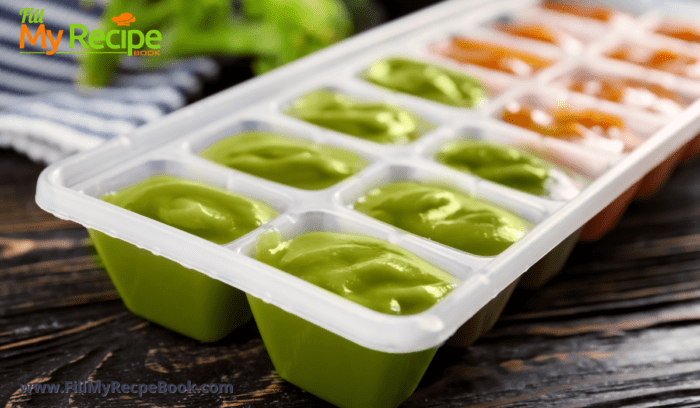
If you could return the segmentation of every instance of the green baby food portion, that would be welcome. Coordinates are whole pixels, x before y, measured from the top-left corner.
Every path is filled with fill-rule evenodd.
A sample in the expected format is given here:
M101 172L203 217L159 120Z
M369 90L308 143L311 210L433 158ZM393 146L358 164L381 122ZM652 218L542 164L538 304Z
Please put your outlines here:
M476 78L432 64L403 58L389 58L377 62L370 66L362 75L364 79L377 85L393 90L453 106L470 108L475 106L485 98L485 91L481 82Z
M483 256L491 256L499 254L523 236L533 226L529 222L501 208L444 187L420 184L412 182L399 182L380 187L371 191L355 203L354 209L377 219L418 235L466 252Z
M278 215L276 211L263 203L233 193L218 189L196 182L166 175L157 175L135 185L128 187L113 194L105 196L103 200L144 216L187 232L218 244L230 242L253 230L262 224Z
M272 133L251 131L226 138L214 144L199 154L203 157L226 166L270 180L298 188L310 190L319 190L329 187L358 172L366 166L367 162L358 155L341 149L286 137Z
M542 160L528 153L516 148L494 144L477 140L460 140L445 146L436 156L437 160L451 167L503 185L535 195L548 195L546 184L550 177L550 166Z
M433 127L412 112L380 102L364 101L333 91L324 89L311 92L297 99L286 112L289 115L325 128L348 134L378 143L385 144L403 144L411 142Z
M363 347L260 299L247 295L260 334L277 373L284 379L323 399L340 408L395 408L413 393L437 351L437 347L411 353L386 353Z
M95 230L90 229L89 233L112 281L125 305L134 313L184 335L206 342L219 340L236 328L250 320L251 314L245 294L237 289L194 270L185 267L169 259L155 255L147 250Z
M457 278L431 265L403 249L387 242L368 237L328 232L312 232L301 235L289 241L281 242L278 232L270 232L259 237L257 248L257 259L270 265L378 312L395 315L407 315L419 313L430 308L449 293L459 283Z

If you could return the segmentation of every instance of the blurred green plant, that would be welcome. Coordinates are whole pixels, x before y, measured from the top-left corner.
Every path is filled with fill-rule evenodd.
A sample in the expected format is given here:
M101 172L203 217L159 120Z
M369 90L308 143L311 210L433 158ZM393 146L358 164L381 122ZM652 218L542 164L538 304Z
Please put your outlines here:
M351 35L353 30L352 17L341 0L243 0L239 3L226 0L112 0L105 9L98 28L106 31L117 28L112 18L129 12L136 18L127 29L145 32L153 29L161 31L162 36L160 56L142 57L148 66L160 66L172 60L195 56L239 56L254 57L253 70L256 74L261 74L325 47ZM87 53L80 60L79 83L89 86L104 86L109 84L124 54L99 54ZM371 14L372 6L370 0L352 0L352 10Z

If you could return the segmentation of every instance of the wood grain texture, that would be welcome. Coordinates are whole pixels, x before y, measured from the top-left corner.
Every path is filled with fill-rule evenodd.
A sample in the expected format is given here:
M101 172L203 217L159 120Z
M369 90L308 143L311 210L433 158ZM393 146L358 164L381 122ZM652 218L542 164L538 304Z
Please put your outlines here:
M563 273L538 291L517 290L497 326L470 348L441 347L415 394L403 406L407 408L428 407L700 407L700 162L678 169L661 193L646 201L633 203L617 229L596 244L578 244ZM327 404L277 377L253 323L247 324L223 340L212 344L201 344L138 318L124 308L106 274L100 267L83 227L55 218L37 208L33 200L36 180L41 167L14 153L0 149L0 402L9 407L69 406L74 407L269 407L323 407ZM234 387L231 394L193 394L99 395L75 393L32 395L22 394L18 384L63 382L72 380L132 383L228 383Z

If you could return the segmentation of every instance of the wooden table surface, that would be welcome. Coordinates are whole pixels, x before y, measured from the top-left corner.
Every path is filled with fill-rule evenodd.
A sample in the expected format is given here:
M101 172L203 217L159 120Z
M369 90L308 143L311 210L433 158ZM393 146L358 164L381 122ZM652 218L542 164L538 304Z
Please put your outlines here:
M441 347L419 387L403 407L582 407L653 406L660 401L664 407L700 406L700 161L676 170L668 185L652 199L632 204L620 225L597 244L578 244L564 271L545 287L535 291L517 290L497 326L470 348ZM277 377L253 322L246 325L215 344L202 344L145 321L126 310L105 272L99 267L84 228L41 211L34 202L35 184L42 167L11 151L0 149L0 400L9 407L52 406L91 407L204 407L322 407L328 404ZM19 383L63 383L70 380L133 383L231 383L232 394L191 394L101 395L72 393L31 395L21 393Z

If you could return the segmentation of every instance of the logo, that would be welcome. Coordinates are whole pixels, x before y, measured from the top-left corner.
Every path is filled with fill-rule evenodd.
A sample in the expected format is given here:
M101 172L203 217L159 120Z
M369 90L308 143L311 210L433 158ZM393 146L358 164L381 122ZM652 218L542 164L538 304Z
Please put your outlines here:
M41 9L24 8L20 10L20 15L23 17L21 22L23 25L26 21L30 23L43 23L43 15L44 11L45 10Z
M136 19L132 14L128 13L124 13L119 16L113 17L112 16L112 21L117 23L118 26L129 26L132 21L133 23Z
M116 28L107 31L99 29L89 31L85 25L79 24L69 24L69 47L72 51L57 51L63 38L64 30L53 33L45 27L43 21L44 9L23 8L20 10L21 24L19 43L20 53L30 53L50 55L76 53L141 55L160 56L161 31L153 29L145 33L141 30ZM122 26L128 27L137 20L132 14L126 12L111 18L117 27ZM24 51L26 41L32 46L39 44L44 51ZM84 51L76 51L76 44L80 45Z

